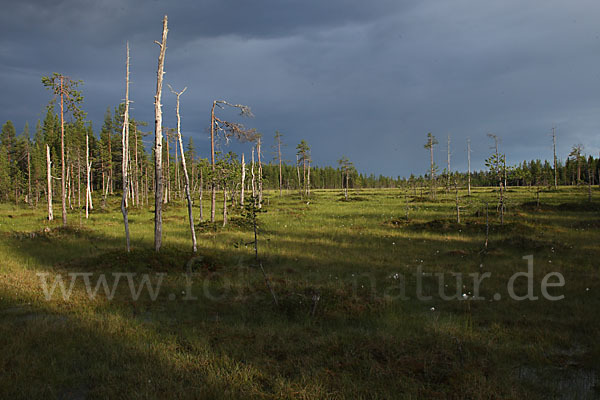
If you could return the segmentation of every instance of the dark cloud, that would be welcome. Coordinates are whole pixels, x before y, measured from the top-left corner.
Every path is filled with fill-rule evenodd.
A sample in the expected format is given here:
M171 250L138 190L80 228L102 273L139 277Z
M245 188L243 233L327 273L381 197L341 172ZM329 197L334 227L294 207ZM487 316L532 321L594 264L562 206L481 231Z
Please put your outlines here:
M243 122L262 131L268 142L276 129L286 133L288 159L293 159L293 147L303 138L313 146L313 158L320 164L332 164L345 154L363 171L393 175L425 172L426 167L425 136L430 130L444 143L447 134L452 136L453 166L465 168L465 138L472 138L475 164L480 168L489 151L488 131L502 137L502 147L511 162L551 156L549 133L553 123L559 127L559 151L564 159L571 143L584 143L588 152L598 153L600 62L600 32L596 19L600 4L591 0L532 2L513 0L482 2L472 0L438 1L279 0L247 1L218 0L165 2L141 0L119 1L43 0L5 3L0 18L0 81L5 93L0 100L0 120L12 119L20 128L27 119L34 126L50 96L41 86L40 77L58 71L84 81L85 107L98 130L107 106L113 108L123 98L125 41L130 40L132 55L132 91L134 117L152 122L157 46L152 43L160 38L162 15L169 13L169 33L165 81L176 88L190 87L182 97L183 132L194 137L203 154L211 100L221 98L251 106L257 118ZM167 90L163 96L165 123L174 126L174 98ZM439 145L440 164L446 144Z

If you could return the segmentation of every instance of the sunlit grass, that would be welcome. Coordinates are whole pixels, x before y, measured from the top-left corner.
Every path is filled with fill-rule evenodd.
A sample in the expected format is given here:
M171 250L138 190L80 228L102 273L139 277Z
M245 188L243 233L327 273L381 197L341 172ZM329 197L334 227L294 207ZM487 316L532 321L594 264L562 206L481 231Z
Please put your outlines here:
M314 190L310 199L301 199L297 193L266 193L265 212L260 214L259 255L281 304L276 308L260 272L253 263L252 232L233 223L222 229L219 199L216 225L197 225L200 260L194 264L194 283L190 288L184 274L192 253L185 203L178 199L165 208L163 249L158 256L153 251L153 213L150 207L129 210L132 252L125 253L124 232L117 197L110 199L106 210L95 209L87 221L77 209L69 212L69 229L62 229L60 220L47 222L43 205L36 209L0 204L0 370L0 398L59 398L199 398L530 398L551 396L556 389L551 380L518 377L521 368L559 375L567 370L598 372L600 322L595 318L600 302L598 202L587 204L587 192L574 187L542 192L538 208L535 188L509 188L505 225L501 227L496 210L497 194L492 188L475 188L471 197L460 191L461 224L455 222L455 193L439 192L437 202L399 189L353 191L347 203L339 191ZM79 280L67 302L58 295L46 302L37 273L50 273L89 272L93 281L102 273L130 272L145 274L166 273L156 302L145 292L134 302L126 284L120 285L112 302L101 294L91 300ZM566 285L551 292L565 295L564 301L514 301L507 298L506 284L511 275L527 268L523 255L534 254L536 295L540 296L540 283L545 274L557 271L564 274ZM433 296L428 300L416 299L417 268L426 273L445 273L446 293L471 293L473 284L466 279L459 288L451 273L493 273L480 290L486 301L441 300L436 276L421 276L424 294ZM488 248L484 248L486 201L490 227ZM408 300L399 300L400 275ZM191 290L199 300L184 301L185 292ZM527 290L524 280L515 285L520 294ZM204 199L204 216L209 215L209 203ZM232 210L230 217L239 219L239 210ZM495 292L504 297L493 302Z

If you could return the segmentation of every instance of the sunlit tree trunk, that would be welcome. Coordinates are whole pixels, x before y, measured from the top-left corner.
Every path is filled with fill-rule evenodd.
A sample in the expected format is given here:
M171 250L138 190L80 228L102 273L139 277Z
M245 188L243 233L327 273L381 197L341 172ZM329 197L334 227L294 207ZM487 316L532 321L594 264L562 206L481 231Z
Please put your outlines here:
M245 156L243 152L242 154L241 167L241 178L240 199L240 206L244 207L245 193L245 181L246 173L245 160Z
M215 125L215 107L218 102L214 101L211 110L211 169L212 173L211 184L211 223L215 223L216 203L216 196L215 171L215 162L214 143L215 137L214 139L215 131L214 133Z
M154 105L155 105L155 196L155 230L154 241L155 251L159 251L162 244L162 196L163 192L162 171L162 121L161 98L164 69L164 62L166 49L167 31L167 16L165 15L163 20L162 43L155 42L160 45L160 51L158 60L157 79L157 85Z
M261 154L261 140L260 136L257 140L257 147L258 169L258 208L262 208L263 192L262 169Z
M129 187L128 169L129 153L129 66L130 62L129 55L129 45L127 42L126 71L126 88L125 107L122 134L122 168L123 190L121 205L121 209L123 217L126 239L126 246L127 252L130 252L130 240L128 219L127 198Z
M199 209L200 215L199 217L200 221L203 221L203 203L202 205L203 199L203 171L201 166L200 169L200 175L199 194Z
M86 195L85 216L87 220L89 217L89 211L91 203L90 177L90 172L91 166L89 160L89 136L86 132Z
M468 196L471 196L471 154L470 139L468 139L467 142L468 165Z
M184 93L187 87L180 92L175 92L171 87L171 91L177 96L176 108L177 122L177 137L179 145L179 149L181 153L181 158L185 182L184 183L184 188L187 201L188 211L188 218L190 226L193 248L194 254L197 250L197 245L193 219L192 202L190 190L190 184L183 147L183 143L181 133L180 102L180 96Z
M51 164L50 149L49 145L46 145L46 149L47 181L47 190L48 212L48 220L52 221L53 219L52 193L52 187Z
M255 170L254 150L254 146L252 149L251 172L251 180L252 192L252 196L255 200L256 196L256 191L255 174Z

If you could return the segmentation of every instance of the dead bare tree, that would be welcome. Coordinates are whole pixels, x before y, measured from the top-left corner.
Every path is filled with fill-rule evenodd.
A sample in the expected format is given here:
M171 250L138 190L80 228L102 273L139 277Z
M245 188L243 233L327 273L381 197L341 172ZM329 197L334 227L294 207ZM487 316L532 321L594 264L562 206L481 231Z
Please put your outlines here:
M240 104L233 104L223 100L214 100L211 109L211 127L210 131L211 137L211 167L213 175L211 185L211 221L213 224L215 220L216 204L216 183L214 178L216 165L215 160L215 136L222 132L227 143L231 137L243 141L251 141L255 139L256 135L255 129L247 129L241 124L220 119L215 114L215 108L223 109L226 107L237 108L240 112L241 116L253 117L250 107Z
M556 146L556 130L554 126L552 128L553 148L553 159L554 179L554 188L557 189L558 183L557 165Z
M50 148L47 143L46 148L47 182L47 189L48 211L48 220L51 221L53 220L53 216L52 195L52 184L51 165Z
M245 182L246 172L245 157L244 153L242 153L241 166L241 177L240 198L240 205L243 209L244 206L245 192Z
M591 162L589 162L587 163L588 169L588 201L591 202L592 202L592 178L593 178L591 166Z
M257 146L258 170L258 207L262 209L263 193L262 170L261 153L261 139L260 135L256 138Z
M457 224L460 224L460 210L458 186L457 182L455 180L454 184L455 188L456 210L456 220Z
M447 140L447 193L450 189L450 183L451 171L450 160L451 156L450 145L450 136L448 133Z
M280 198L282 195L282 159L281 148L282 144L281 137L283 136L279 131L275 131L275 138L277 146L278 161L279 167L279 190Z
M467 139L467 145L468 165L468 196L471 196L471 152L470 139Z
M203 179L203 170L201 165L200 168L200 173L199 194L199 220L203 222L203 203L202 205L203 197L203 188L204 184Z
M129 67L130 63L129 48L129 44L127 41L126 70L126 86L125 107L123 120L122 139L122 167L123 191L121 205L121 209L123 217L126 239L126 244L127 252L130 252L130 240L128 219L127 198L129 187L128 167L129 155L129 80Z
M188 215L192 239L193 249L194 254L197 250L197 246L196 237L194 226L192 208L192 201L190 191L190 184L187 169L182 139L180 125L180 96L186 91L187 87L184 88L181 92L177 92L169 85L171 92L176 95L177 100L176 101L177 127L177 135L181 157L182 165L185 179L184 188L187 200L188 210Z
M157 85L155 99L154 103L155 107L155 197L155 232L154 239L155 251L159 252L162 242L162 196L163 192L162 171L162 120L161 99L164 69L164 62L166 50L166 43L168 30L167 25L167 15L165 15L163 21L162 42L154 42L160 46L160 51L158 59L157 78Z
M251 181L252 197L255 198L257 197L256 192L255 175L254 168L255 164L254 153L254 147L252 147L251 167Z
M89 210L92 206L93 209L91 194L90 175L91 167L91 163L89 160L89 136L86 132L86 202L85 211L86 219L90 218L89 217Z

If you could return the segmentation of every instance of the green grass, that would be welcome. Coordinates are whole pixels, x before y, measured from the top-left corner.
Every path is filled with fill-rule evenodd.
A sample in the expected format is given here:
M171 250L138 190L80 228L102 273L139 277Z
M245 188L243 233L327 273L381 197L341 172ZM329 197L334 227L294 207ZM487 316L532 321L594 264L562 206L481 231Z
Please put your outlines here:
M409 191L407 221L405 193L401 190L354 190L347 202L339 191L314 191L309 200L294 194L269 193L260 217L259 254L280 303L275 307L262 275L253 263L252 232L239 223L239 212L230 213L233 223L224 228L204 222L197 225L199 258L193 259L185 204L180 200L168 205L164 213L163 248L159 254L153 252L153 206L129 210L132 252L127 255L118 197L110 199L106 210L95 209L87 221L76 209L69 213L69 229L60 228L60 206L57 221L46 221L43 203L38 209L0 204L0 398L323 398L457 398L596 398L599 372L600 246L600 202L587 203L587 187L542 191L538 208L535 189L513 188L508 191L506 224L500 225L496 210L497 194L492 188L477 188L471 197L460 191L461 224L455 222L455 194L440 192L436 203ZM57 293L47 302L37 273L61 274L91 272L92 285L103 272L111 285L114 273L133 273L136 286L143 275L165 273L156 301L145 290L135 302L123 277L112 300L101 294L90 300L79 277L67 302ZM468 273L492 273L481 285L480 294L485 300L444 300L439 297L437 276L421 275L423 291L431 300L417 300L417 268L426 273L443 273L446 293L470 294L474 287ZM523 256L534 255L534 291L538 301L509 300L506 285L512 274L528 269ZM566 286L549 289L551 295L565 295L562 301L543 300L539 284L549 272L561 272ZM485 202L489 203L490 237L485 250ZM463 273L465 287L457 287L453 273ZM184 274L188 266L195 271L191 287ZM516 283L518 294L527 292L524 278ZM399 299L402 287L408 300ZM198 300L184 300L191 293Z

